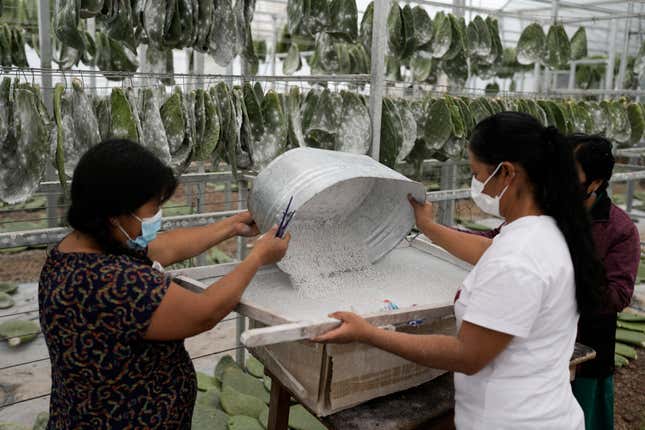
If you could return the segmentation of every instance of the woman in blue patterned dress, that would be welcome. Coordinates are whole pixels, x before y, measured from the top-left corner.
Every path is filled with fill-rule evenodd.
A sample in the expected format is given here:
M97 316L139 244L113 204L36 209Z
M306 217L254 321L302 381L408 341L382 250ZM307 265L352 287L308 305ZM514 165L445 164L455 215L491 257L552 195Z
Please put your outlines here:
M126 140L111 140L93 147L81 159L73 175L68 221L73 231L51 250L42 271L39 286L40 321L49 351L52 367L52 388L48 429L189 429L196 395L196 380L193 365L183 343L184 339L210 329L234 309L247 285L261 266L279 261L286 252L289 236L279 240L272 231L258 240L249 256L232 271L198 295L179 286L152 265L155 261L164 266L190 258L235 235L255 236L258 230L248 211L207 226L173 230L157 235L161 221L161 207L174 193L177 183L172 171L142 146Z

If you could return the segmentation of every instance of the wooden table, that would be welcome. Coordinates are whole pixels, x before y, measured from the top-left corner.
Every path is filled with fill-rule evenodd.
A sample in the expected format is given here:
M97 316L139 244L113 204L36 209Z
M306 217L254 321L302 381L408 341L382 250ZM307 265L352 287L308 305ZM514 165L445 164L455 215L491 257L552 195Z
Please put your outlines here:
M440 377L414 388L372 400L360 405L329 416L322 419L323 424L330 430L356 430L377 428L381 430L428 430L445 428L446 420L439 426L435 424L440 417L452 414L454 407L454 387L452 373L446 373ZM273 374L267 373L272 378L268 430L287 430L292 395ZM594 350L582 344L576 344L570 363L571 373L575 376L575 368L580 364L595 358L596 354Z

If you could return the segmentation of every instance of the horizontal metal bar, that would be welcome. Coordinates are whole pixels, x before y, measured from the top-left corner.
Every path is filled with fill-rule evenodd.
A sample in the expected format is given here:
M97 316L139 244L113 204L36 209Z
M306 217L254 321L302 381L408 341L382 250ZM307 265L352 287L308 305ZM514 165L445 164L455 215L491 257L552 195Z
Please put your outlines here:
M645 147L638 147L636 148L628 148L620 149L616 150L616 155L621 156L636 156L645 154ZM645 166L642 167L645 168Z
M437 1L423 0L412 0L410 3L444 8L452 10L456 9L489 15L496 17L508 17L522 19L527 18L521 14L509 11L502 11L498 9L493 9L481 7L470 6L453 4L454 3L446 3ZM541 19L540 22L549 22L545 19ZM537 22L537 16L532 19Z
M129 73L118 71L82 70L60 70L52 69L11 67L3 69L4 74L13 74L24 77L28 75L45 73L65 78L70 77L101 76L119 78L159 78L157 79L170 78L192 80L220 80L224 81L237 79L246 81L285 82L299 81L300 82L359 82L370 83L370 75L366 74L354 74L296 76L278 75L274 76L266 75L237 75L215 74L192 74L170 73L138 72Z
M570 64L574 64L578 65L582 64L586 65L599 64L607 64L608 60L609 59L582 59L578 60L575 60L570 62Z
M423 161L423 167L437 167L450 166L454 165L461 166L469 165L469 161L467 159L453 160L440 161L435 159L427 159Z
M645 179L645 170L639 170L641 171L630 172L626 172L614 173L611 178L609 182L624 182L632 180L638 180Z
M300 54L302 56L308 56L313 55L314 51L301 51ZM276 58L286 58L288 55L288 53L276 53Z
M613 9L605 8L587 4L585 3L575 3L558 0L557 6L559 9L576 10L588 12L594 12L608 14L614 14L621 11ZM548 4L548 7L543 7L519 9L512 9L513 12L531 13L548 11L552 9L552 0L529 0L536 3Z
M641 96L645 95L645 90L613 89L615 90L601 89L585 89L587 90L579 89L550 89L549 94L569 95L592 96L597 95L601 96L606 94L609 95L622 95Z
M14 232L0 233L0 249L28 246L47 245L58 243L72 230L67 227L59 227L55 228L51 228ZM200 214L184 215L168 217L164 218L162 222L162 230L169 230L188 227L205 225L239 213L244 212L239 210L222 211Z
M628 169L641 170L645 169L645 166L641 165L634 164L620 163L615 163L614 165L615 169L616 167Z
M569 24L575 24L583 22L594 22L611 20L616 19L638 18L640 19L645 18L644 14L637 13L633 14L611 15L600 17L589 17L575 18L558 21L564 25Z
M578 9L585 9L585 6L599 6L608 5L612 4L625 3L625 0L600 0L598 1L586 1L583 3L577 3L573 4L574 9L577 6ZM546 12L552 10L552 5L547 6L538 8L530 9L533 12ZM513 9L512 11L517 12L522 11L526 11L529 9ZM568 5L563 8L570 8L570 5ZM558 6L560 7L560 3Z
M231 172L210 172L206 173L189 173L180 175L178 179L180 183L184 184L207 183L212 183L227 182L233 180L233 176ZM53 193L61 191L60 181L42 181L36 191L37 193ZM67 181L67 185L71 185L71 181ZM251 174L247 176L254 178Z
M465 188L463 189L459 189L438 191L434 191L426 193L426 197L427 201L434 202L447 201L451 200L466 199L471 197L471 188Z

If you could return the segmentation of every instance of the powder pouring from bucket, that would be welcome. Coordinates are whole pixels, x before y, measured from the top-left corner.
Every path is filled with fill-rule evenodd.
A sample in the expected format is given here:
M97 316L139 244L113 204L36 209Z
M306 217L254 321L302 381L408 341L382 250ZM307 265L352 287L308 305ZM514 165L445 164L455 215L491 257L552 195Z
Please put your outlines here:
M300 293L309 296L333 294L334 290L349 287L353 279L374 276L371 265L392 250L407 235L414 224L414 215L407 198L408 193L420 202L426 198L423 186L390 169L367 156L309 148L298 148L284 153L267 166L255 179L249 198L248 207L260 229L264 231L279 223L283 211L293 196L292 208L296 213L287 230L291 233L292 237L287 256L277 265L287 274Z

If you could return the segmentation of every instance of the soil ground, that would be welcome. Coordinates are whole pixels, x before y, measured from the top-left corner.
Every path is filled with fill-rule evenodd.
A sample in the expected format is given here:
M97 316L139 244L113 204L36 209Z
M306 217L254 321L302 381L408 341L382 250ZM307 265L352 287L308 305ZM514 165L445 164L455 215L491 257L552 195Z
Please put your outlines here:
M628 366L617 370L614 378L615 382L615 430L645 430L645 349L641 348L638 351L638 358L630 362Z

